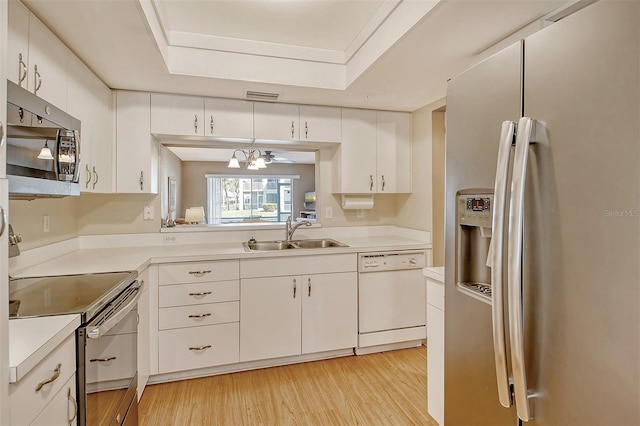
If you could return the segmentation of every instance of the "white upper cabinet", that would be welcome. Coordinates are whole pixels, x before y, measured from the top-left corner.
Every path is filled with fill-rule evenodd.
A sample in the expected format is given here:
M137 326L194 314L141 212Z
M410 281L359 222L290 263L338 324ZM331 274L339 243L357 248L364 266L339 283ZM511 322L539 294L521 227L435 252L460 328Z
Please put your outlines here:
M410 113L350 109L342 109L342 141L334 156L333 193L355 194L402 193L411 192L411 130Z
M204 136L207 123L205 122L204 113L204 99L201 97L176 95L157 93L151 93L151 133L158 134L189 136Z
M72 56L69 65L68 103L68 112L81 121L81 141L80 145L81 171L80 188L81 192L113 193L115 188L113 131L112 120L112 97L111 90L100 80L95 76L89 68L76 57Z
M292 104L281 104L256 102L254 105L254 137L258 139L283 140L299 140L299 106Z
M29 46L29 28L30 12L19 1L13 0L8 2L8 6L9 20L8 24L7 59L7 79L19 85L24 88L27 88L29 75L28 68Z
M116 164L117 174L116 185L118 193L147 193L158 194L158 145L150 133L150 94L139 92L116 91L116 148L117 156Z
M339 143L341 140L341 108L320 106L300 105L299 110L299 132L301 141L320 142L328 142Z
M67 66L68 62L73 55L61 41L40 21L32 14L19 1L9 1L8 51L9 71L8 79L36 94L43 99L63 109L67 109L67 88L68 74Z
M336 152L334 167L333 192L340 193L367 194L376 192L376 111L357 109L342 109L342 142Z
M249 101L219 98L205 98L204 103L204 112L205 122L203 123L205 136L221 137L228 138L244 138L249 139L253 138L253 102Z
M376 164L377 176L376 186L378 193L411 193L411 132L410 113L377 111L377 131L376 146L377 160Z

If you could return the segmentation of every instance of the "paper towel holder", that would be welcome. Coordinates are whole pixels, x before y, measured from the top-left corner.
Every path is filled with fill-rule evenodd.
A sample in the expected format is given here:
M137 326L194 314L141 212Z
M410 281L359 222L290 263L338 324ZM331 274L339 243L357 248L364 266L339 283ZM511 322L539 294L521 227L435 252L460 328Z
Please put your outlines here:
M341 205L343 210L355 209L358 210L368 210L374 207L374 194L342 194L342 198Z

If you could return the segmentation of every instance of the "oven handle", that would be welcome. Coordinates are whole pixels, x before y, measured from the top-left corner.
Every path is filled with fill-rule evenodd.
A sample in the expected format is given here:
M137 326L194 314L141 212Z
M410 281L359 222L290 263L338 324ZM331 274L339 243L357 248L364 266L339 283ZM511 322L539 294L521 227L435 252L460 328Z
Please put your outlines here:
M134 287L132 294L135 294L132 300L123 307L119 308L117 312L116 312L103 323L98 326L87 325L87 337L93 339L98 339L110 330L114 326L120 322L137 304L142 292L141 290L144 283L144 281L140 281L136 287ZM96 321L100 321L99 317Z

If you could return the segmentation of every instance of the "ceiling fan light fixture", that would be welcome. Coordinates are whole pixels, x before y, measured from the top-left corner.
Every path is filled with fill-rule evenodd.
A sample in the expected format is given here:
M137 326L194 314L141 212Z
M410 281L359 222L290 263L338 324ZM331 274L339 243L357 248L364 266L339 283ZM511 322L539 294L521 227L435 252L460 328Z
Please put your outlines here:
M239 162L234 153L232 157L229 161L228 168L240 168Z
M255 160L255 164L258 169L263 169L267 167L264 158L261 156Z
M275 102L279 97L280 93L264 92L246 90L245 94L247 99Z

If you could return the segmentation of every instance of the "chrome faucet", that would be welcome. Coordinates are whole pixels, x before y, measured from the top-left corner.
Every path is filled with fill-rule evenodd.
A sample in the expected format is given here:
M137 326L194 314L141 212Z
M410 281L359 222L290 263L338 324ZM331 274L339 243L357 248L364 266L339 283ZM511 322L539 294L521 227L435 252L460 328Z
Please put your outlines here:
M292 226L292 223L291 216L289 216L286 221L286 242L290 242L293 236L293 235L297 228L304 224L306 226L310 226L313 224L309 221L305 220L298 222Z

